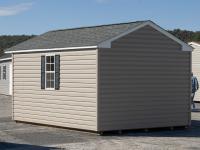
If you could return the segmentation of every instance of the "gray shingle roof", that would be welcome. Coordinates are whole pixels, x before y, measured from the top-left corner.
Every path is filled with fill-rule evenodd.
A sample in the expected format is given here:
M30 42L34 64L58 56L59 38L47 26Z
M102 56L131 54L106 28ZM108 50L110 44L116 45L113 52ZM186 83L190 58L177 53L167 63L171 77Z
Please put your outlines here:
M52 31L48 32L36 37L21 43L15 46L5 50L6 51L29 50L27 49L42 49L59 48L74 47L91 46L95 46L102 42L112 38L137 26L147 21L138 21L136 22L125 23L117 24L105 25L89 27L76 28L72 29L68 29Z

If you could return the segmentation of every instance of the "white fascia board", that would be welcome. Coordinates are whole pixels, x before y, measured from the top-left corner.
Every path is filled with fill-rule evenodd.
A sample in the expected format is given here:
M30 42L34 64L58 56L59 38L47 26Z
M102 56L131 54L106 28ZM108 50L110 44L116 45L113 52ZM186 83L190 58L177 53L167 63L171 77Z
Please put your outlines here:
M53 51L68 50L84 49L94 49L99 47L95 46L85 46L83 47L71 47L61 48L57 48L43 49L33 49L23 50L11 51L7 51L4 53L25 53L34 52L38 52Z
M3 61L11 60L13 58L3 58L5 59L0 59L0 62Z
M113 38L103 42L98 45L99 48L111 48L111 43L116 40L126 35L139 29L148 25L152 27L166 36L170 38L181 45L182 47L182 51L193 51L193 48L189 45L185 43L171 34L166 31L165 30L154 23L150 21L146 21L148 22L145 22L128 31L121 34Z
M200 44L199 44L195 42L189 42L188 44L192 46L192 45L200 47Z

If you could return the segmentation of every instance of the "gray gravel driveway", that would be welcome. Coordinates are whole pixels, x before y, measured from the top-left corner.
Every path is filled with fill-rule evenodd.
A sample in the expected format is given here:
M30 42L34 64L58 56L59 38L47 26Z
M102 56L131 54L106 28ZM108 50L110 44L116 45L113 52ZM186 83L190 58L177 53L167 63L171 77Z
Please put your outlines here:
M61 149L78 150L91 150L95 149L116 150L138 149L153 150L172 150L187 149L196 150L200 149L200 110L196 109L192 114L192 126L188 129L178 128L171 132L169 129L161 129L151 130L148 132L144 132L143 130L129 131L124 132L121 136L115 133L108 133L104 136L99 136L95 134L77 131L73 131L65 129L54 128L34 125L20 123L16 123L11 120L11 97L0 95L0 150L51 150ZM197 106L200 108L200 105Z

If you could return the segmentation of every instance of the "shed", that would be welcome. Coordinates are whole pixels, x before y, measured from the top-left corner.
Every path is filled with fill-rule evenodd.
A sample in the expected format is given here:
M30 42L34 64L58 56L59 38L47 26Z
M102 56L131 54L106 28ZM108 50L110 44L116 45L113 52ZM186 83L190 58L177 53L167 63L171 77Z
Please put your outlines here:
M11 54L4 54L4 55L0 57L0 94L7 95L11 95L12 93L12 63Z
M191 55L192 47L178 39L151 21L138 21L134 22L106 25L51 31L31 39L11 48L6 50L6 53L12 53L13 57L13 66L14 70L13 75L13 120L72 128L101 132L113 130L119 130L149 128L180 126L186 126L190 125L191 119L190 103L191 81Z
M192 71L194 75L195 76L196 76L199 82L200 85L200 42L190 42L189 45L191 45L194 49L192 53ZM195 94L194 101L196 102L200 102L200 90L198 90Z

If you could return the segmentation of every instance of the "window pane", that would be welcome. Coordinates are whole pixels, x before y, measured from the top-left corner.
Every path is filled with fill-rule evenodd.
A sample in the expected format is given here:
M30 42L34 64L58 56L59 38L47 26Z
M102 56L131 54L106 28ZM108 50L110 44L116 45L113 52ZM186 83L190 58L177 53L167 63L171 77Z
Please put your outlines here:
M50 80L54 81L54 73L51 73L51 79Z
M47 81L51 80L51 73L47 73L46 75L46 79Z
M51 63L54 63L54 56L51 56Z
M46 64L46 71L50 71L50 64Z
M51 71L54 71L54 64L51 64Z
M46 56L46 63L50 63L50 56Z
M50 88L50 81L47 80L46 83L46 88Z
M3 72L7 71L6 70L6 66L3 66Z
M51 81L51 88L54 88L54 81Z

